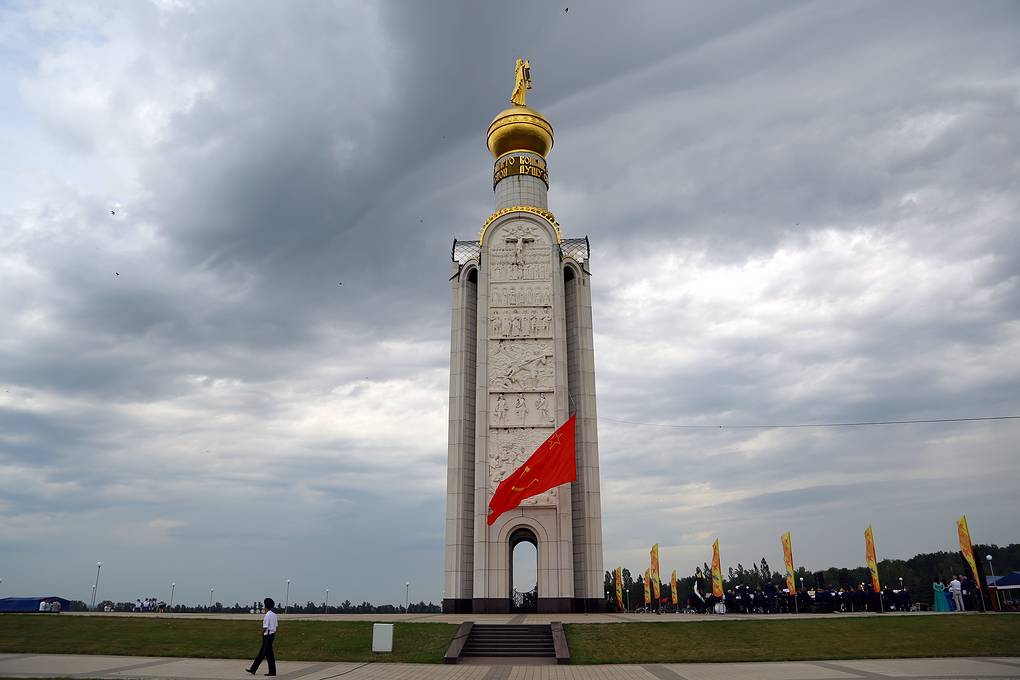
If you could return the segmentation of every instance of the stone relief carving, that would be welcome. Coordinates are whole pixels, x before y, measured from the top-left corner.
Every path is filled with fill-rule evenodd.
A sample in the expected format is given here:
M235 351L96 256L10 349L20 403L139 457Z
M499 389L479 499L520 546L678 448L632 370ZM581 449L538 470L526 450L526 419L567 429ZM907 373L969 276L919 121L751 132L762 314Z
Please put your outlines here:
M494 309L489 312L489 337L494 339L499 338L511 338L552 337L552 319L550 310L542 308L521 308L517 309Z
M547 246L535 246L533 241L522 239L508 240L509 245L489 247L488 256L489 277L491 281L526 281L549 280L552 272L551 259L551 248Z
M553 424L551 401L552 393L503 393L490 394L490 410L493 415L489 426L498 428L547 427Z
M489 307L531 307L552 306L552 290L550 284L533 284L494 284L490 286L489 295Z
M521 239L530 239L533 241L537 239L547 242L547 238L545 232L532 224L513 223L502 227L494 234L495 238L504 239L507 241Z
M552 432L551 428L525 428L521 429L489 432L488 472L489 498L494 493L500 482L525 462ZM559 489L552 489L547 492L525 500L521 505L555 505Z
M493 408L494 418L494 423L499 426L503 426L506 425L508 406L504 395L501 393L496 396L496 402Z
M542 227L528 223L514 223L500 226L487 240L485 263L490 283L488 290L488 368L490 423L488 450L489 494L493 493L500 482L524 463L551 432L555 410L553 396L555 381L552 304L553 251L549 235ZM526 500L523 505L556 505L557 490Z
M534 405L537 415L544 421L551 421L548 402L546 395L544 393L537 396L539 397L535 400Z
M547 340L497 340L489 342L489 385L491 390L496 391L525 392L552 391L554 387L553 343Z

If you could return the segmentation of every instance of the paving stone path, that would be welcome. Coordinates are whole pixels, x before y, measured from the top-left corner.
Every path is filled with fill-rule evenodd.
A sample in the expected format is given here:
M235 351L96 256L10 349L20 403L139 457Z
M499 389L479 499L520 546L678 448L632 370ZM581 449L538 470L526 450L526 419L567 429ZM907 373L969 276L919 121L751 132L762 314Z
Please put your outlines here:
M907 680L1020 679L1020 658L954 658L820 661L804 662L626 665L570 666L504 665L458 665L454 666L380 663L278 662L279 680L415 680L419 679L456 680L877 680L888 679ZM67 677L121 680L136 678L144 680L243 680L250 677L243 672L245 660L30 654L0 654L0 677Z

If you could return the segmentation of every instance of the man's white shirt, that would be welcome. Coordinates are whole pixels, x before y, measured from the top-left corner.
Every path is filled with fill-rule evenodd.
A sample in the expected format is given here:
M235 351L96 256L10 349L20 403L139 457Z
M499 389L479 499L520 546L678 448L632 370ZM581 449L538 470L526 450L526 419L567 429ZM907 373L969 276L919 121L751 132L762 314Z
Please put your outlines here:
M263 620L263 629L269 634L274 634L277 630L278 618L275 612L270 610L265 613Z
M962 583L958 580L954 579L949 584L951 592L962 592Z

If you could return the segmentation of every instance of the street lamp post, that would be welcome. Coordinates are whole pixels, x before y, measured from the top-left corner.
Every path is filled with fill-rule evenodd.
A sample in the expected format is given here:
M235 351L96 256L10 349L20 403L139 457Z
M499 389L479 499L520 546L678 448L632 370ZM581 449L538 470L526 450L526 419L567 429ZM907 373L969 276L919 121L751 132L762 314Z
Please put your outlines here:
M286 582L285 608L285 613L287 613L289 606L289 590L291 582L291 579L287 579Z
M992 559L993 559L991 554L987 554L986 557L989 567L989 571L992 578L992 584L994 585L996 581ZM995 608L998 609L998 589L996 589ZM987 586L987 582L985 585Z
M329 590L328 587L325 591L324 613L328 614L328 604L329 594Z
M214 588L210 588L209 604L209 608L211 609L214 590Z
M169 605L168 610L168 614L171 610L172 612L173 605L175 586L176 584L172 582L171 585L171 593Z
M94 584L90 584L92 605L91 605L90 609L94 609L95 596L95 592L96 588Z
M96 563L97 568L97 572L96 579L95 583L93 587L92 598L92 603L91 607L94 611L95 607L95 599L97 594L100 571L102 565L101 561Z
M407 613L409 609L409 581L405 583L405 613Z

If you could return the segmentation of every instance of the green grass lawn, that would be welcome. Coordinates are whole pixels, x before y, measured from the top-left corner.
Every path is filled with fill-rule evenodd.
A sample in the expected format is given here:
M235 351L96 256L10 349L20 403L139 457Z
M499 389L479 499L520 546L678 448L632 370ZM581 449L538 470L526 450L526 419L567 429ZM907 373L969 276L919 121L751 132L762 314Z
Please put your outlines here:
M574 664L752 661L943 656L1020 656L1020 615L946 616L841 618L800 620L774 619L666 623L567 624L565 628ZM261 631L259 622L227 619L164 619L117 617L2 614L0 618L0 653L61 653L252 659L258 649ZM458 626L448 623L396 623L394 653L376 656L371 650L371 623L356 621L282 621L275 648L279 660L439 663Z
M261 627L259 621L200 619L162 619L119 617L2 614L0 618L0 653L55 653L252 659L258 651L261 640ZM439 663L457 629L457 625L438 623L396 623L394 631L394 653L374 655L371 651L372 623L356 621L282 621L274 646L277 660L328 661L376 661L422 663Z
M843 618L799 620L710 621L690 623L568 624L565 628L573 663L587 664L612 663L715 662L954 656L1020 656L1020 615L946 615L942 616Z

